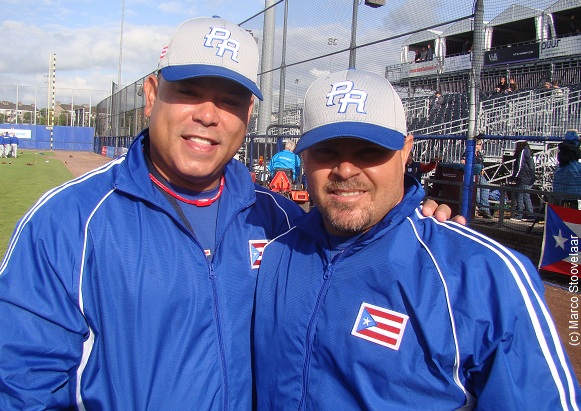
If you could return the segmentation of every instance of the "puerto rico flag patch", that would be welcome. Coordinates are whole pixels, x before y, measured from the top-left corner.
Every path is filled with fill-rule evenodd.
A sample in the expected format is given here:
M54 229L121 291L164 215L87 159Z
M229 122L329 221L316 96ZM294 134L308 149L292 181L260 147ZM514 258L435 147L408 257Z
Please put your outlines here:
M398 351L402 339L407 321L409 317L407 315L376 306L363 302L360 307L358 315L351 333L352 335Z
M251 267L252 269L259 268L261 263L262 257L263 252L264 248L268 242L268 240L249 240L249 247Z

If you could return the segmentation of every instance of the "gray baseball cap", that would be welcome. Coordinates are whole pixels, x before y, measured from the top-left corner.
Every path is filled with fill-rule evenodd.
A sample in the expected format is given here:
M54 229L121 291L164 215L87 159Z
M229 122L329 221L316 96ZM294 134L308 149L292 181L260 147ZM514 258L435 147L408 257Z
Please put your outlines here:
M295 153L299 153L313 145L329 139L345 137L366 140L386 148L396 150L402 149L407 134L405 112L401 100L388 80L381 76L367 71L351 69L333 73L315 81L308 89L305 98L302 127L302 136L297 145Z
M158 68L166 81L176 81L200 77L219 77L234 81L248 89L262 101L263 97L257 85L257 76L259 60L258 48L255 40L251 34L234 23L218 17L212 18L197 18L186 21L180 25L170 41L163 49L159 61Z

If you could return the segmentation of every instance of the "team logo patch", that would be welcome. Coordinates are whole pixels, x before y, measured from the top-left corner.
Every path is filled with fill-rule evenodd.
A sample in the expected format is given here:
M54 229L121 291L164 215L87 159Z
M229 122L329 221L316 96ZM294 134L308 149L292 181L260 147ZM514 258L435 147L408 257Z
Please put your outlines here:
M212 27L210 32L204 37L205 39L204 46L210 48L216 48L216 56L223 57L227 50L230 54L230 59L238 63L238 53L240 49L240 42L231 37L231 31L225 28L219 27Z
M345 113L350 105L354 105L357 112L362 114L366 113L365 107L367 99L367 92L363 90L355 89L355 84L351 81L343 81L332 84L330 92L326 95L327 99L326 105L329 107L333 106L339 103L339 113ZM337 96L339 99L336 100Z
M251 267L252 269L259 268L262 260L262 256L264 248L268 242L268 240L249 240L249 247Z
M360 307L358 315L351 333L352 335L395 350L398 350L402 339L407 321L409 317L407 315L376 306L363 302Z

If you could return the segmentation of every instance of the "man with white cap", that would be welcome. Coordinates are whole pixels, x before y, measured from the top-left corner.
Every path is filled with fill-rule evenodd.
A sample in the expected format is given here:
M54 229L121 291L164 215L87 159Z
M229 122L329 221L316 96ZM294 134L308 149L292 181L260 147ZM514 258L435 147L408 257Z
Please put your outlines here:
M263 98L256 84L259 57L255 38L237 25L219 18L199 18L182 23L160 57L158 74L146 78L144 89L150 126L135 139L126 156L45 194L18 224L0 269L0 409L49 409L160 410L242 410L252 408L252 386L250 352L250 322L256 278L262 249L266 242L289 229L292 219L303 213L297 205L252 183L248 169L232 158L242 143L255 97Z
M533 265L527 258L464 226L423 217L417 208L425 193L415 179L405 175L405 163L412 146L412 136L407 136L403 105L389 81L378 75L354 69L331 74L314 82L306 92L302 136L295 151L302 152L308 186L315 208L308 214L295 220L296 227L265 246L257 287L254 318L254 363L258 409L341 410L379 409L383 410L526 409L578 409L580 389L543 298L543 285Z

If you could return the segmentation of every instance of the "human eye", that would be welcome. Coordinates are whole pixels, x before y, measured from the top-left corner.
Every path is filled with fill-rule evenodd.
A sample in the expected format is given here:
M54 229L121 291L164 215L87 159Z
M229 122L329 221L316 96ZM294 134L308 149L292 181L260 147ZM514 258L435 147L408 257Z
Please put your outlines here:
M382 159L389 156L393 151L376 145L372 146L368 146L361 149L357 151L357 155L362 159L366 161L373 161Z

